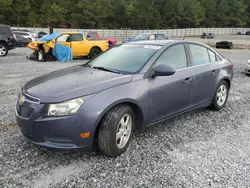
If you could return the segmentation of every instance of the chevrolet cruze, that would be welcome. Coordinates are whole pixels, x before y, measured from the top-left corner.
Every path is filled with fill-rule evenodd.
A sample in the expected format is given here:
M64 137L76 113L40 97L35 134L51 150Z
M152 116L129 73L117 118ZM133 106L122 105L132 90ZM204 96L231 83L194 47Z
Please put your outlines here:
M215 110L221 110L226 104L234 72L232 63L223 57L209 46L197 42L162 40L160 41L143 41L128 43L113 48L84 64L52 72L34 79L25 84L18 96L15 108L16 120L22 134L27 140L36 145L59 150L76 151L88 151L99 150L109 156L118 156L125 152L129 145L134 130L140 130L173 117L195 109L209 107Z

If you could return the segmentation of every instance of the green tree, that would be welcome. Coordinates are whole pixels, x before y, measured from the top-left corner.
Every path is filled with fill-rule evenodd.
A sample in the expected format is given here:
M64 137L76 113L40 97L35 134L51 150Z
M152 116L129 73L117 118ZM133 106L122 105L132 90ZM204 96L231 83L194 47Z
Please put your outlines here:
M60 6L59 4L59 0L55 0L51 1L47 0L45 1L43 1L43 2L39 11L38 11L40 14L39 18L41 25L46 26L54 27L58 27L58 23L59 24L63 22L64 22L66 14L65 16L65 11L64 7Z
M185 28L196 27L201 25L201 24L204 20L205 16L203 7L202 7L200 2L197 0L179 0L177 10L178 15L180 15L177 22L178 27Z
M0 6L1 4L0 9L0 19L1 23L7 22L7 16L6 18L7 12L11 10L12 0L0 0Z
M203 22L203 26L208 27L215 27L216 25L216 20L215 16L217 12L216 11L217 0L201 0L201 4L204 9L205 13L205 17Z
M12 8L13 18L12 16L13 23L14 21L17 25L18 26L26 24L25 23L24 19L25 21L26 14L30 8L30 4L29 0L13 0Z

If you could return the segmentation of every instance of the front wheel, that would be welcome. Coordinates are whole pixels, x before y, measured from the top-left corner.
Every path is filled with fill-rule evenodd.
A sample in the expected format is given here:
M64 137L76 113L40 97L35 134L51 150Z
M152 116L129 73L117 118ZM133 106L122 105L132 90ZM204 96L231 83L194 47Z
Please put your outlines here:
M101 50L97 48L93 48L90 50L89 57L91 59L92 59L98 56L99 54L100 56Z
M126 151L129 145L134 124L134 115L133 111L130 106L126 105L120 105L118 106L117 106L112 109L106 114L101 122L98 135L98 144L100 151L108 156L112 157L116 157L120 155Z
M224 107L226 103L228 98L229 88L228 83L226 81L222 81L218 86L215 94L211 105L210 108L211 108L215 110L219 110L223 108L224 108Z
M8 49L6 45L2 44L0 44L0 57L3 57L7 55L8 53Z

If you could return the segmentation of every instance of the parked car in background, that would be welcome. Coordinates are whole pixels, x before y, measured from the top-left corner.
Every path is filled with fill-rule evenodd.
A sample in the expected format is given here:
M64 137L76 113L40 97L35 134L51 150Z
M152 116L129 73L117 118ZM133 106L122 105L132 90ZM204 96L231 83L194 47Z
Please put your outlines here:
M245 67L245 73L249 75L250 75L250 61L249 59Z
M141 33L143 34L139 34L134 38L130 38L123 41L122 43L132 42L136 41L149 40L164 40L168 39L166 35L163 33Z
M15 34L16 38L16 46L19 47L24 47L28 45L32 40L28 38L26 38L21 35Z
M209 107L215 110L221 110L226 104L234 73L232 64L229 60L225 59L211 47L197 42L162 40L160 41L139 41L114 47L87 63L52 72L34 79L25 84L17 98L15 111L17 124L25 138L32 143L40 146L59 150L76 151L89 151L97 149L109 156L118 156L125 152L129 145L134 130L141 130L157 123L163 122L168 119L195 109Z
M87 57L91 59L108 50L109 48L109 44L107 40L87 40L82 33L78 32L56 32L51 35L49 41L43 41L43 38L41 38L36 41L31 42L28 46L36 52L32 54L38 54L37 51L41 51L45 52L44 55L48 52L54 51L50 49L55 46L55 43L63 45L68 47L72 49L72 56L75 57ZM46 37L48 36L43 36Z
M250 35L250 31L246 31L245 35Z
M217 42L216 44L216 48L232 49L233 49L233 43L228 41L220 41L222 42Z
M0 24L0 57L6 56L8 53L8 51L16 48L16 37L13 33L10 27L11 26Z
M40 32L38 32L37 38L41 38L46 35L47 35L47 33L42 31Z
M117 43L117 39L114 37L100 37L98 33L99 32L89 32L86 36L87 39L90 40L108 40L109 44L109 46L110 48L116 45Z
M16 30L12 32L15 34L17 34L22 36L27 39L32 39L30 40L35 41L36 35L34 33L23 31L16 31Z
M109 44L108 40L101 40L103 39L97 40L87 40L84 35L80 32L62 32L62 34L58 37L55 40L56 43L62 44L72 48L72 52L74 57L81 56L85 56L90 58L91 59L95 57L109 49Z
M214 39L216 37L215 34L209 33L203 33L201 36L202 39Z

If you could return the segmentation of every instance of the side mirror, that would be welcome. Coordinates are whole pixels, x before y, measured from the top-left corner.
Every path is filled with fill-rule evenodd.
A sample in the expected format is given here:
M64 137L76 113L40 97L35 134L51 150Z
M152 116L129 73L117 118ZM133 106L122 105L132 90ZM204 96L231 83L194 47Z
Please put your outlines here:
M153 76L168 76L173 75L175 74L175 70L171 67L167 65L161 64L159 65L155 68L155 72L154 72Z

